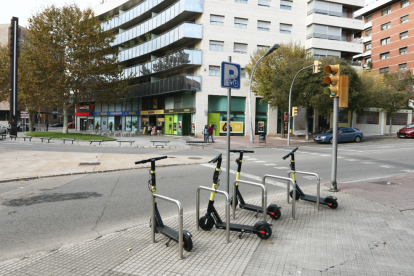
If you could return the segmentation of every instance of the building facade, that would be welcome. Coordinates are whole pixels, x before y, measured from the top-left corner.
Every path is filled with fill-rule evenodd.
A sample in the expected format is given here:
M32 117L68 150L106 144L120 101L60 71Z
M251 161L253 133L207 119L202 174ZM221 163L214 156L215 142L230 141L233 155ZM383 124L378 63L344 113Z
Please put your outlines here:
M123 130L141 129L149 124L155 126L164 133L168 134L200 136L205 125L212 123L215 127L214 135L224 135L222 127L227 118L227 89L220 88L220 64L231 56L231 62L241 64L242 85L240 90L232 90L231 109L231 118L234 135L249 135L248 80L244 68L250 61L250 54L259 49L268 48L277 43L293 41L306 46L310 55L317 57L332 55L351 60L352 56L362 52L361 32L364 24L362 18L355 18L354 11L364 5L364 0L354 0L327 2L314 0L306 2L279 0L178 0L147 0L143 1L125 0L109 0L94 8L95 14L101 21L103 30L114 30L117 35L112 47L118 47L121 51L119 58L120 64L126 66L125 72L135 74L133 96L125 103L109 106L95 105L92 113L77 119L93 120L93 126L107 129L110 124L117 127L121 125ZM276 134L284 130L280 125L281 112L261 102L261 98L252 94L252 114L254 133ZM318 115L314 112L309 119L303 115L295 117L292 124L295 130L305 129L306 123L310 124L312 131L318 130Z

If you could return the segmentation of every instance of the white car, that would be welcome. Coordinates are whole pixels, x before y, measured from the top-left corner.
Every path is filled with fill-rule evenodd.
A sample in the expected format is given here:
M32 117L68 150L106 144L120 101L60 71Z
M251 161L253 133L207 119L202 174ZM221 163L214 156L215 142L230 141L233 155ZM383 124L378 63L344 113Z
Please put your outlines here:
M8 128L2 125L0 125L0 134L7 134L8 132Z

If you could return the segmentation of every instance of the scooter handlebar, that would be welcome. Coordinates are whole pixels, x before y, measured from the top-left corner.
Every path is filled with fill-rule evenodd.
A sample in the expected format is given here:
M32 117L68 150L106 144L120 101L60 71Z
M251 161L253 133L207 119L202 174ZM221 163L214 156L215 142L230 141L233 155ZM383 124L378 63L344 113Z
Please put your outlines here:
M282 159L284 160L290 156L290 155L294 154L294 153L298 148L297 146L295 149L288 154L283 157Z
M219 160L217 159L220 159L222 158L222 154L219 154L219 155L207 163L215 163Z
M248 153L254 153L254 151L242 150L230 150L230 152L238 152L241 153L239 152Z
M161 157L154 157L152 158L139 161L136 161L135 164L141 164L153 161L161 160L162 159L166 159L167 157L168 156L163 156Z

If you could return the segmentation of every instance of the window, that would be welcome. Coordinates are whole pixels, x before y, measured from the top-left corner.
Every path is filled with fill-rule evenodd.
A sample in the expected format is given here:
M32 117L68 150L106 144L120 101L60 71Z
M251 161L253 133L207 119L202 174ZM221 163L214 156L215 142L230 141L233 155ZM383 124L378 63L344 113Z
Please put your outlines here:
M224 42L222 41L210 41L209 50L212 51L223 51Z
M339 114L338 117L338 123L348 123L348 112L341 112L340 116Z
M290 1L281 0L280 3L280 8L283 9L288 10L292 10L292 2Z
M234 18L234 27L239 28L244 28L246 29L247 27L248 19L240 18Z
M385 52L387 53L380 54L380 60L384 60L389 58L389 52Z
M235 0L235 2L240 3L242 3L247 4L247 0Z
M234 52L237 53L247 54L247 50L248 46L247 44L238 43L234 43Z
M210 15L210 25L217 25L221 26L224 25L224 16L214 15Z
M405 32L401 33L400 34L400 38L401 40L404 39L408 38L408 31Z
M52 110L53 115L53 119L56 120L58 119L59 112L59 108L53 108L53 112Z
M262 51L260 50L264 49L268 50L270 47L271 46L257 45L257 51Z
M370 15L366 17L366 23L373 21L372 20L372 15Z
M367 43L369 44L365 44L365 50L370 50L371 48L371 43Z
M389 67L383 67L385 68L380 68L380 74L385 74L389 73Z
M212 76L220 76L220 66L211 66L210 64L209 69L209 75Z
M406 113L397 113L391 116L388 113L387 114L386 124L389 125L390 121L390 117L391 117L392 125L403 125L403 126L407 125L408 118L408 114Z
M367 37L371 36L372 34L372 29L369 29L365 31Z
M370 62L371 62L371 57L367 57L369 58L365 58L365 62L366 64Z
M401 3L401 8L407 7L409 4L409 0L403 0Z
M365 114L361 116L359 115L357 115L356 122L358 124L379 124L379 112L365 112Z
M291 24L286 24L280 23L280 33L282 33L291 34L292 26Z
M399 71L403 71L407 70L407 63L402 63L404 64L399 64Z
M381 30L385 30L391 28L391 22L387 22L387 23L381 25Z
M400 48L399 51L400 55L404 55L407 54L407 47L403 47L405 48Z
M381 14L382 12L382 16L387 15L391 13L391 7L389 7L383 10L382 10Z
M352 128L346 128L346 132L349 133L353 133L356 131Z
M245 68L241 68L241 72L240 77L242 78L246 78L246 73Z
M401 17L401 24L406 23L407 23L409 19L409 15L404 15L406 16Z
M270 7L270 4L271 0L259 0L258 3L259 7L260 6Z
M390 43L390 37L382 39L381 40L381 45L386 45Z
M257 30L262 31L270 31L270 28L271 22L265 21L260 21L260 19L257 23Z

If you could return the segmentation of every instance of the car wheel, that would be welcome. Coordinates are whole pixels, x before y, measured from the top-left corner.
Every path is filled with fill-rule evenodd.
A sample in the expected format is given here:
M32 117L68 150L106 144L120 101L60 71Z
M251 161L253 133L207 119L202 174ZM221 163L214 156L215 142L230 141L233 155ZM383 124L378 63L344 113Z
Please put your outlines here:
M330 138L329 141L330 144L332 144L333 138Z
M356 136L355 139L356 144L357 143L361 142L361 137L360 136Z

